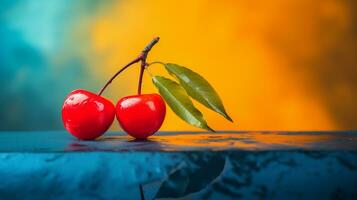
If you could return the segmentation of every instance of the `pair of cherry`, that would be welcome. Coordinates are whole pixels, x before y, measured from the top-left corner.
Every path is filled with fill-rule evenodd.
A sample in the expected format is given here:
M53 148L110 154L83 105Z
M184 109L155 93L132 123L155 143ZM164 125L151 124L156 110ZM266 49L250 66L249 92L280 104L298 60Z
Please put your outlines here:
M120 99L115 107L111 101L97 94L84 90L79 89L70 93L65 100L62 109L62 119L66 130L79 139L86 140L92 140L104 134L113 123L115 115L120 125L125 132L138 139L144 139L153 134L160 128L164 120L166 112L165 102L159 94L145 94L129 96Z
M65 129L79 139L86 140L92 140L97 138L105 133L114 121L115 115L120 125L125 132L138 139L144 139L153 134L160 128L164 120L166 112L166 106L164 101L160 95L156 94L141 94L142 81L144 70L147 65L146 60L148 54L152 47L159 41L159 37L156 37L145 47L139 56L127 64L116 73L105 85L97 95L93 93L85 90L79 89L72 92L67 96L62 107L62 119ZM113 103L101 96L103 92L107 87L119 74L132 65L141 61L141 66L138 91L138 95L128 96L120 99L115 107Z

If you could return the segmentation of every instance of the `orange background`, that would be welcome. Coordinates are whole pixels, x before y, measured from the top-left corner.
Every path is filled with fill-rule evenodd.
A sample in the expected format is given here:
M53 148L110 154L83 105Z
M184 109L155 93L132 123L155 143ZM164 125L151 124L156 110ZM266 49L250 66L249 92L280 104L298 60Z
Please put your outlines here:
M348 118L356 115L355 94L356 89L355 80L348 79L349 73L355 73L356 62L356 47L352 44L355 40L352 30L354 24L353 11L348 4L341 1L244 1L222 1L218 2L206 1L122 1L104 10L105 14L99 15L91 26L92 49L97 58L93 68L101 77L109 77L123 64L132 59L153 36L161 36L161 41L154 48L149 56L149 61L157 61L172 62L184 65L198 72L208 79L219 93L235 123L231 124L211 111L202 109L210 125L219 130L233 129L252 130L324 130L356 128L354 121ZM138 69L131 69L115 82L106 94L113 99L136 92ZM162 130L192 130L196 129L180 121L170 110ZM150 82L150 77L146 76L144 83L144 91L148 93L156 91ZM160 66L154 66L157 73L165 73Z

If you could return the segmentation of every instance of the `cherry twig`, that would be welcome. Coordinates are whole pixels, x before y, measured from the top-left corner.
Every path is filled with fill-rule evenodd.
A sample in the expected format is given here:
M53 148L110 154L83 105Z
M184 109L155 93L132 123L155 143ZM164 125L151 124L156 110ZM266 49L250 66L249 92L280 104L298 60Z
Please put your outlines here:
M147 66L146 59L148 54L154 45L158 42L160 38L159 37L155 37L142 51L139 56L127 64L123 67L116 73L111 77L100 91L98 94L100 97L104 91L118 75L130 66L138 62L141 62L140 74L139 77L138 94L140 95L141 94L142 82L143 75L146 64Z

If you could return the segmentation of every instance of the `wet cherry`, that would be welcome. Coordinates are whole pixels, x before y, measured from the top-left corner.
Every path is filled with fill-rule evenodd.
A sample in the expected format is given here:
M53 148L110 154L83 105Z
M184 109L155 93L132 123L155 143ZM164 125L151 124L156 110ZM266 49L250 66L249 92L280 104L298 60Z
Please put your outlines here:
M63 105L62 110L62 119L64 126L71 134L79 139L86 140L92 140L97 138L103 134L109 128L113 121L115 116L115 108L112 102L96 94L83 90L79 89L70 93L66 98Z
M130 135L135 138L140 139L144 139L152 135L159 130L164 120L166 112L166 106L164 101L160 95L156 94L143 94L141 95L128 96L119 100L116 106L116 116L119 123L123 130Z

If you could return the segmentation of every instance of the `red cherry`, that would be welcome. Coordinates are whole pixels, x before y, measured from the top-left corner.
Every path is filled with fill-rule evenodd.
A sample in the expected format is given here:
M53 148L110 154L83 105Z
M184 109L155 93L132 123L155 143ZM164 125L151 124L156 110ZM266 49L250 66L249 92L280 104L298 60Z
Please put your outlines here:
M79 139L86 140L92 140L100 136L109 128L112 123L114 119L115 113L115 108L112 102L96 94L83 90L79 89L71 92L66 98L63 105L62 110L62 118L64 126L71 134Z
M144 139L158 131L162 124L164 120L166 112L166 106L164 101L160 95L156 94L145 94L141 95L137 95L125 97L119 100L116 106L116 116L123 130L133 137L140 139Z

